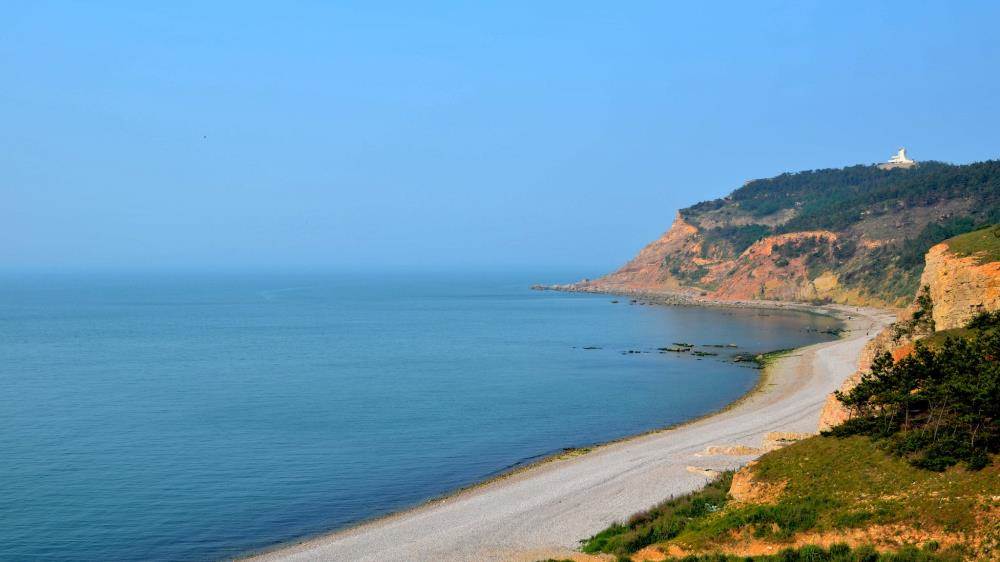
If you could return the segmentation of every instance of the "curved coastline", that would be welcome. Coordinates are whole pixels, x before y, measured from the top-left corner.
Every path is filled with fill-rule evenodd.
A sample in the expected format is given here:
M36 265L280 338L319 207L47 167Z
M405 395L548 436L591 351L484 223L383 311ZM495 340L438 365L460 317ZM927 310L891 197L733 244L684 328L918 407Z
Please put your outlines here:
M573 555L577 541L664 498L699 488L706 479L690 471L691 463L713 470L736 468L760 455L702 455L707 446L740 444L756 448L767 431L815 432L822 401L853 371L862 346L894 317L890 311L868 308L769 301L713 301L684 294L607 291L611 294L640 298L651 304L796 310L834 316L846 323L842 338L792 350L762 370L754 388L722 408L676 424L599 444L582 452L572 449L554 453L413 507L291 543L281 543L241 559L260 561L285 560L525 560ZM765 428L742 425L747 416L770 424ZM608 483L624 487L608 498ZM644 455L658 453L671 458L655 460ZM545 491L540 502L530 490ZM663 482L648 482L655 475L663 475ZM544 487L554 483L557 493ZM601 494L590 482L597 480Z

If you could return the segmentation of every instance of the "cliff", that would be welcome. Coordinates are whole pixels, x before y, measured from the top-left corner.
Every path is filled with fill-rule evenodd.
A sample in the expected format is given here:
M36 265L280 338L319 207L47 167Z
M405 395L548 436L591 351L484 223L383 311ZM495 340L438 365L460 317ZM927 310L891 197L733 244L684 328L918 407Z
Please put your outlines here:
M621 292L684 292L722 300L749 300L825 301L859 305L903 306L916 294L926 250L946 239L1000 220L1000 160L960 166L929 162L912 169L879 170L875 165L803 172L749 182L725 198L705 202L679 210L669 231L642 249L638 255L612 274L564 287L575 290ZM978 290L977 279L968 279L968 291Z
M1000 259L997 249L1000 245L1000 230L984 229L966 235L957 237L932 247L926 255L926 265L920 280L921 285L929 287L930 296L934 304L933 317L936 329L941 330L962 327L977 313L983 310L995 310L1000 308Z
M858 370L844 382L840 390L845 393L858 384L863 373L869 370L876 356L889 351L895 361L909 354L914 348L914 342L943 331L964 327L979 312L1000 310L1000 231L994 226L949 239L932 247L925 257L926 265L920 279L923 290L902 316L901 320L886 328L865 346L859 359ZM832 393L826 400L820 417L819 430L826 430L846 421L850 414Z

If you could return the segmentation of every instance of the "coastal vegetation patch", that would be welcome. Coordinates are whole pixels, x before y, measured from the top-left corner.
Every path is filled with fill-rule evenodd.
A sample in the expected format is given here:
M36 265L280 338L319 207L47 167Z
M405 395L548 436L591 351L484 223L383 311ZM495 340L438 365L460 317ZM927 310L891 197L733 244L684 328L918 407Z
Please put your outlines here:
M582 542L584 553L604 552L625 559L651 545L660 545L664 552L683 552L679 560L746 560L747 546L764 544L786 549L777 555L748 558L754 560L960 560L967 556L963 538L972 544L980 534L991 510L996 508L1000 472L994 464L976 472L955 466L941 473L919 468L885 451L869 439L861 436L840 438L816 436L762 456L752 470L755 484L782 490L771 501L759 503L737 502L728 493L734 474L726 473L700 491L670 499ZM925 536L924 549L907 548L905 542L892 548L879 544L880 554L869 548L822 550L797 543L804 536L828 537L833 536L856 537L867 529L916 529L914 536ZM952 537L951 542L935 541L934 537Z
M958 236L948 240L947 244L952 253L960 257L975 256L978 264L1000 261L1000 225L993 225L973 232Z
M961 462L974 471L985 467L1000 448L1000 312L984 312L973 318L958 338L954 332L937 336L931 345L917 340L913 352L895 361L889 351L875 358L870 372L863 374L860 382L848 392L836 392L837 399L851 411L851 419L827 432L834 436L865 435L875 440L888 451L907 460L914 466L939 471Z
M636 513L624 523L617 523L583 542L582 550L586 553L606 552L621 556L635 552L647 546L677 537L691 525L699 521L709 514L719 511L728 501L728 491L734 474L730 471L722 474L699 491L669 499L647 510Z

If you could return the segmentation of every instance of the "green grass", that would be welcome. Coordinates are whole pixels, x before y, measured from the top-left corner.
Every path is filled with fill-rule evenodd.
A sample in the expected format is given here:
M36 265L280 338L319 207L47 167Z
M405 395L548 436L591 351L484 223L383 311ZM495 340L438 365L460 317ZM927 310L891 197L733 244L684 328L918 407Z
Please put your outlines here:
M956 467L943 472L922 470L888 454L866 437L814 437L764 455L755 468L755 479L769 483L788 482L775 503L742 505L729 502L725 496L732 478L728 474L699 491L666 502L647 512L637 514L630 521L612 526L584 542L584 552L605 552L620 556L626 556L652 544L670 541L689 551L710 552L736 535L750 535L769 542L781 543L804 531L833 531L882 524L898 524L931 532L935 531L971 533L977 529L977 514L983 513L985 500L1000 494L1000 468L997 463L975 472ZM855 560L851 558L764 558L754 560ZM870 560L932 560L937 558L882 558Z
M907 546L894 553L880 553L870 546L864 546L852 548L845 544L835 544L826 549L816 546L807 545L797 549L785 549L774 555L750 556L731 556L717 554L703 555L691 555L677 560L681 562L957 562L962 559L961 553L953 551L940 552L936 545L928 545L921 549L911 546ZM573 562L569 559L548 559L540 562ZM621 556L618 560L628 560L628 556Z
M827 530L881 523L900 523L952 531L971 531L977 526L975 517L982 497L1000 494L1000 471L995 464L980 471L972 472L957 468L941 473L919 469L901 459L891 456L865 437L840 438L814 437L763 456L755 472L756 478L766 482L789 481L779 504L817 510L817 516L811 528Z
M944 343L949 337L953 338L972 339L982 331L974 328L952 328L954 329L942 330L919 340L928 348L936 351L940 350Z
M945 241L952 253L960 257L976 256L978 265L1000 260L1000 225L993 225L985 228L951 238Z
M732 480L732 472L727 472L698 491L665 501L649 510L635 514L625 523L613 525L607 529L584 541L582 550L587 553L609 552L618 555L627 555L652 544L674 538L685 530L687 525L721 509L727 502L728 491Z
M905 547L894 553L879 553L869 546L863 546L852 549L847 544L833 545L828 549L810 545L795 549L786 549L774 555L750 556L729 556L716 554L687 556L679 560L683 562L949 562L961 560L961 554L956 552L938 552L935 547L920 549L911 546Z

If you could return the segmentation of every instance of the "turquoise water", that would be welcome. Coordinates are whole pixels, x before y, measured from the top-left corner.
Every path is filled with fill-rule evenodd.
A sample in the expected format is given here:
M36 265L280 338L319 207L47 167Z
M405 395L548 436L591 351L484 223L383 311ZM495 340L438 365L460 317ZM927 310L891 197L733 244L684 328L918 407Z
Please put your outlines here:
M817 331L837 326L832 319L799 313L640 306L605 296L529 291L527 287L541 276L424 276L420 277L311 275L6 276L0 285L0 560L213 560L340 527L406 507L564 448L608 440L692 418L723 406L753 387L759 372L730 362L731 353L793 347L833 337ZM654 352L676 341L740 345L705 358Z

